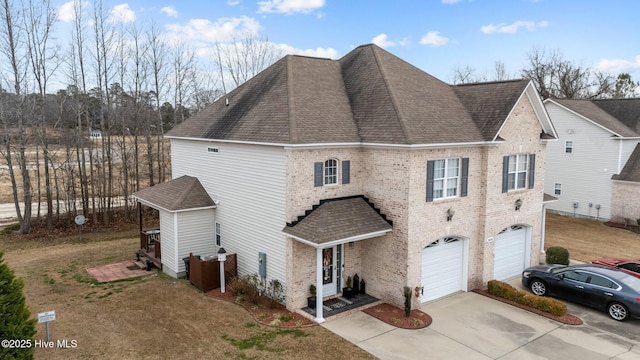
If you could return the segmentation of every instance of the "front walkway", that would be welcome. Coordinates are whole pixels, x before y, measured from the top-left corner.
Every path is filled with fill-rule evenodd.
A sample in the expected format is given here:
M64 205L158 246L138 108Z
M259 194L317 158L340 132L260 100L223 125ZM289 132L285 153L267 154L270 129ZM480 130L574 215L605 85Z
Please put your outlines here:
M142 270L136 265L134 261L125 261L118 263L110 264L98 267L87 269L87 272L99 282L101 283L137 277L153 274L156 272Z

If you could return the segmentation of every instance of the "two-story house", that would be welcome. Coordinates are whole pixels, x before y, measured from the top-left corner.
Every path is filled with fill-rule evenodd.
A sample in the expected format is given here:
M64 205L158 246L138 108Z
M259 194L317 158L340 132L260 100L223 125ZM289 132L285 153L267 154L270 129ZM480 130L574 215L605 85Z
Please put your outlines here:
M635 224L640 215L640 138L640 99L606 99L588 100L566 99L548 99L543 102L558 134L558 141L548 145L545 184L545 191L559 199L547 206L550 210L563 214L582 217L588 217L619 222L631 221Z
M358 47L339 60L294 56L287 56L170 131L173 180L207 190L203 202L188 210L176 203L162 207L161 224L172 230L166 235L163 227L163 270L174 277L185 271L180 259L189 252L177 243L195 240L198 235L177 238L176 227L192 234L199 225L209 231L200 241L211 245L199 251L214 254L220 245L237 256L239 274L258 273L259 261L266 262L266 279L278 279L286 286L286 306L292 310L304 307L310 284L316 284L318 301L341 293L347 278L357 274L365 280L368 294L402 307L404 286L421 288L418 303L485 285L488 280L517 277L525 266L538 263L543 231L543 184L546 142L557 135L531 82L521 80L451 86L439 80L373 44ZM164 197L169 192L182 197L184 185L157 185ZM154 207L152 187L138 199ZM199 221L180 221L191 211ZM324 321L320 305L315 320Z

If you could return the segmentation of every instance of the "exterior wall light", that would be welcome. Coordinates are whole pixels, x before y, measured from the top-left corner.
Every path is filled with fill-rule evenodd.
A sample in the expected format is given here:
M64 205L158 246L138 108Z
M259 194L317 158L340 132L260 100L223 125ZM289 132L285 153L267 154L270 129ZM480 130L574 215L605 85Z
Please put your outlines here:
M451 221L454 215L455 211L450 208L447 211L447 221Z
M523 202L520 198L515 201L515 210L518 211L519 211L523 203Z

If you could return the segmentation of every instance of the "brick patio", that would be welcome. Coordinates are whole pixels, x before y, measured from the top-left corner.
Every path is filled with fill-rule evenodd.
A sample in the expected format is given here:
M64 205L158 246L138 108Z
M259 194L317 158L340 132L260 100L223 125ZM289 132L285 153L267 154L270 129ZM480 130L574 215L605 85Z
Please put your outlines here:
M131 270L128 268L136 266L134 261L126 261L122 262L116 263L88 269L87 272L99 282L101 283L137 277L153 274L156 272L139 269Z

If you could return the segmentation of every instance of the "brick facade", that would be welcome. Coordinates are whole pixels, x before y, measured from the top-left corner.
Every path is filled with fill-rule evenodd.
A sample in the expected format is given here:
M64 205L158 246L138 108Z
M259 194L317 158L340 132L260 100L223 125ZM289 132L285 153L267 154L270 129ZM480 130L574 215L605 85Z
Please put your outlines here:
M640 199L640 184L631 182L613 181L612 184L612 189L611 220L615 222L624 223L629 220L632 225L637 225L637 221L640 217L640 202L636 201L629 201L629 199Z
M344 278L356 273L367 282L367 293L401 307L403 303L402 286L413 287L421 283L422 248L443 237L458 237L465 241L468 256L467 275L467 289L482 288L493 278L494 250L495 242L487 241L509 226L522 225L529 228L531 251L530 264L537 264L540 249L545 144L540 140L541 124L525 95L516 105L499 134L504 142L492 145L426 149L405 149L374 147L358 147L304 150L298 149L288 150L287 185L287 220L292 221L322 199L364 194L393 222L393 231L387 235L343 245L344 261ZM426 161L454 157L469 158L468 196L426 202ZM309 285L315 282L316 249L289 238L287 305L293 309L305 306ZM502 156L523 153L536 155L534 188L502 193ZM351 160L351 184L319 187L313 187L313 163L330 159ZM446 211L450 208L456 212L451 222L446 220ZM524 203L519 211L514 210L517 198Z

